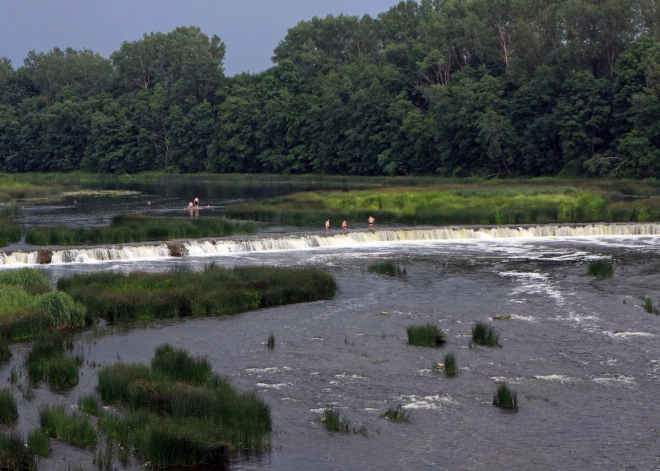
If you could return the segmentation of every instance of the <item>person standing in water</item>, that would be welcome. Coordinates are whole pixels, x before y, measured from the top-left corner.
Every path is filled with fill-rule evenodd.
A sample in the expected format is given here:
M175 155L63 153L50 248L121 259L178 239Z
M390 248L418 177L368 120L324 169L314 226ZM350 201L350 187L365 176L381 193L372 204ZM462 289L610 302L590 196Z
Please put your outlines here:
M373 231L375 219L371 216L369 216L368 220L369 226L369 230L372 231Z
M193 203L195 207L199 207L200 206L200 202L198 197L195 197Z
M330 226L330 219L328 219L327 221L326 219L325 226L325 230L328 231Z
M347 221L345 220L343 220L342 225L342 229L345 230L347 229Z

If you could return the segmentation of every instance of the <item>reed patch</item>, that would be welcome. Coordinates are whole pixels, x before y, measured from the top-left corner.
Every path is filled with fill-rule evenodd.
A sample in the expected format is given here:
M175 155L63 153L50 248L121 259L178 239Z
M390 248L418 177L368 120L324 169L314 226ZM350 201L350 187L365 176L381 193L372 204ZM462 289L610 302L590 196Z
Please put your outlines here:
M140 364L127 365L119 363L101 370L98 375L98 389L104 401L122 404L131 410L125 414L102 413L99 422L100 428L123 445L133 447L137 453L158 467L225 464L232 456L262 452L270 449L270 433L272 425L269 407L255 393L239 393L226 379L213 374L205 358L188 356L187 352L164 345L159 347L150 367ZM193 374L182 370L193 370Z
M0 388L0 423L5 424L13 424L17 421L18 417L18 412L16 400L10 388Z
M410 345L433 347L437 347L443 345L445 342L445 335L443 331L436 326L429 323L422 325L413 325L407 327L408 343Z
M39 412L39 422L43 431L53 438L64 440L74 445L82 447L95 447L97 439L97 431L88 416L78 413L68 414L62 405L45 405L40 407Z
M611 261L601 259L590 262L588 266L588 275L601 279L612 278L614 274L614 269L613 265Z
M58 287L87 308L88 323L92 323L100 317L112 322L196 316L235 314L266 307L332 298L337 290L336 282L330 274L314 268L242 267L229 269L210 266L201 272L179 271L158 274L150 273L133 273L126 275L115 273L94 273L59 279Z
M491 325L481 322L477 322L472 329L472 341L476 344L487 346L501 347L499 340L499 334Z
M444 355L443 362L443 370L446 377L454 377L458 375L459 371L457 358L455 354L451 352Z
M390 408L381 416L384 418L389 420L393 422L411 422L411 411L405 409L401 406L398 406L394 408Z
M514 410L514 411L518 409L517 396L517 392L510 389L506 383L503 383L498 386L496 391L493 397L493 404L498 407L509 410Z
M82 362L82 357L70 355L72 344L60 334L52 334L36 342L27 356L26 362L29 380L33 387L46 380L53 390L57 392L63 392L78 384L79 378L79 368Z
M367 267L367 271L373 273L394 277L400 278L404 278L407 274L406 268L402 268L396 264L392 262L379 262L370 265Z

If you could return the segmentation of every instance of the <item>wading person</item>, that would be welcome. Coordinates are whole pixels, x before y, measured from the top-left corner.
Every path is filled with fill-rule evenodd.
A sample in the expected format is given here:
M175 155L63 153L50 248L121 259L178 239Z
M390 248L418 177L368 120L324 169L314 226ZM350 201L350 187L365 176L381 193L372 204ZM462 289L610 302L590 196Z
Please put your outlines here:
M195 207L199 207L200 206L200 202L198 197L195 197L194 201L193 203Z
M330 226L330 219L328 219L327 221L326 219L325 226L325 230L328 231Z
M345 230L347 229L347 221L345 220L343 220L342 225L342 229Z
M375 220L376 219L371 216L370 215L368 219L369 229L371 231L373 231L374 224Z

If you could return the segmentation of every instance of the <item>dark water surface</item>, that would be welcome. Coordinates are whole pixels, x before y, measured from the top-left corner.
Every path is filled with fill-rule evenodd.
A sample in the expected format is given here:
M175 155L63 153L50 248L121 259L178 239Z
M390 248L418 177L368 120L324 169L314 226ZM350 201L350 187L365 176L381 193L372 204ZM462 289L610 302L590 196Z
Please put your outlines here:
M240 390L256 390L273 407L273 452L258 462L237 463L233 469L266 470L643 470L660 469L660 343L660 316L643 311L641 297L650 297L656 305L660 300L660 237L588 237L536 239L363 244L347 248L253 253L133 262L51 265L44 268L52 279L89 271L164 271L183 266L198 270L211 261L222 266L251 265L297 266L308 265L328 269L337 279L341 291L330 301L281 307L226 317L156 322L94 340L85 332L79 334L77 344L86 357L79 386L64 395L54 395L44 384L28 402L16 391L20 415L17 429L25 434L38 426L38 404L59 403L75 408L79 395L95 391L97 370L118 361L149 363L157 346L165 342L209 358L215 371L228 376ZM267 195L208 193L183 187L163 194L162 187L147 191L155 209L167 213L195 195L219 208L232 197L238 200ZM91 470L94 451L76 449L53 440L53 455L40 461L41 470L58 470L79 464ZM407 345L406 326L428 322L436 324L447 333L447 344L438 350ZM318 421L326 404L332 404L356 424L368 426L369 437L328 432ZM28 220L91 221L102 208L87 212L85 199L80 207L57 213L56 209L26 210ZM469 347L471 326L477 321L491 322L501 334L502 348ZM502 380L518 391L519 411L512 414L492 406L492 394ZM403 281L365 272L368 265L377 261L394 261L408 270ZM600 258L613 260L616 274L609 280L597 280L586 275L588 261ZM449 351L457 354L461 375L449 380L431 369ZM107 200L107 217L146 202L146 196ZM5 385L13 366L22 371L29 345L16 345L12 362L0 370ZM392 423L380 417L388 408L400 405L411 411L412 423ZM266 349L266 339L272 332L277 340L275 350ZM511 314L511 320L493 321L491 316ZM138 469L137 460L125 469Z

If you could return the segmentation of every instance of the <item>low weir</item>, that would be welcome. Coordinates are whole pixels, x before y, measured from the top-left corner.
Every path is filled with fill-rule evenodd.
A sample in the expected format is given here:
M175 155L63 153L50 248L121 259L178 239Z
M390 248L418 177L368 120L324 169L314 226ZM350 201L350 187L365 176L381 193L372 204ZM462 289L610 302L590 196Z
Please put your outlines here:
M268 237L258 237L242 239L207 239L178 242L78 248L67 248L51 250L18 251L8 254L0 251L0 266L20 266L44 264L59 264L167 258L173 257L233 254L241 253L349 247L363 244L409 242L424 242L458 240L479 240L521 238L558 238L616 236L660 236L660 223L643 223L613 224L599 223L579 225L559 225L476 227L446 227L429 229L391 230L380 230L372 232L352 232L323 235L311 234L288 235L276 238Z

